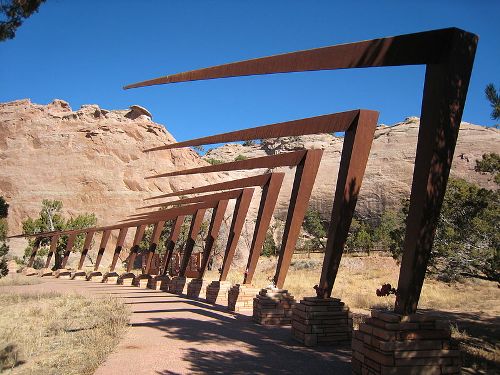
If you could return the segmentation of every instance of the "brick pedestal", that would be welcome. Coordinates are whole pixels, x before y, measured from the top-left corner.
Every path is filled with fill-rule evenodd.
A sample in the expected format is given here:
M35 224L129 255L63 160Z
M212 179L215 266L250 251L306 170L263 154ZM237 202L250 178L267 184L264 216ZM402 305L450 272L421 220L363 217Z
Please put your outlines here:
M149 281L148 280L147 288L155 290L161 290L168 291L170 282L171 280L169 276L153 276L155 277L151 277Z
M203 279L192 279L189 283L187 287L187 294L188 298L197 299L206 299L206 290L211 281Z
M114 272L106 272L102 278L102 281L103 283L118 284L119 282L120 277L118 273Z
M92 271L87 273L87 279L88 281L97 282L101 282L103 281L103 277L102 272L98 271Z
M41 277L49 277L53 276L52 270L49 268L43 268L39 270L38 275Z
M428 375L439 374L460 374L460 354L457 346L451 342L451 336L448 322L437 320L424 314L416 314L408 316L403 316L393 313L377 311L373 310L368 320L360 325L359 330L354 331L352 343L352 364L353 374L424 374Z
M332 345L351 342L353 326L352 315L346 305L338 299L331 298L306 297L293 307L292 312L292 336L298 341L302 343L306 346Z
M287 290L275 288L267 288L265 289L261 289L258 295L254 298L253 307L253 320L258 323L264 325L291 325L292 307L295 303L294 297L290 294L289 294Z
M58 269L54 271L53 272L53 276L57 277L55 278L66 279L70 279L71 277L71 270L67 269Z
M135 274L131 273L125 273L121 275L120 275L117 283L121 285L128 286L133 286L133 283L135 279Z
M213 304L218 304L222 305L227 306L228 300L228 292L232 285L229 281L213 281L207 286L206 293L206 302Z
M175 294L181 295L183 294L187 294L187 290L188 284L189 283L191 279L187 279L186 277L182 276L175 276L177 277L173 277L170 283L169 292Z
M152 276L148 274L142 274L134 277L133 285L143 289L147 288L147 286Z
M254 287L251 285L237 284L232 286L228 293L228 308L230 311L234 311L253 310L253 302L255 297L259 291L259 289Z
M85 280L87 279L87 275L86 275L85 271L79 270L71 273L71 279L74 280Z

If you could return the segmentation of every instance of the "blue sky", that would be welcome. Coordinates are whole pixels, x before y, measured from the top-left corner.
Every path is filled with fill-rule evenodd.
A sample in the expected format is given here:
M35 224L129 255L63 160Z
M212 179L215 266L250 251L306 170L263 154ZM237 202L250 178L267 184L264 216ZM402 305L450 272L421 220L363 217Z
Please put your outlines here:
M33 102L44 104L56 98L67 100L74 110L85 104L96 104L107 109L122 109L134 104L142 105L152 112L154 121L163 124L179 140L254 126L358 108L380 110L380 123L391 124L419 114L423 83L424 67L401 67L301 73L237 78L166 85L123 91L122 85L163 75L234 61L303 49L454 26L478 34L480 38L464 116L465 121L490 126L495 123L490 117L490 107L484 96L484 88L489 81L500 87L500 33L498 25L500 2L491 0L418 1L365 1L347 2L325 1L209 1L47 0L38 13L26 20L14 39L0 44L0 102L30 97Z

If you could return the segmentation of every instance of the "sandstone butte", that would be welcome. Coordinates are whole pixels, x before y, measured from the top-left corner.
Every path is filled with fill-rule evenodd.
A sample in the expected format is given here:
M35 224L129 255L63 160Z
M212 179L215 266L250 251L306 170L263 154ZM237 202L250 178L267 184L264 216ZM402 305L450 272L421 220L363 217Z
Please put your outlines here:
M158 173L207 165L206 158L232 162L238 155L253 157L306 148L324 148L325 152L310 204L327 218L330 212L343 138L327 134L299 137L278 138L247 146L232 144L210 150L203 158L190 149L168 150L145 154L142 149L175 142L174 138L162 125L152 122L149 112L142 107L133 106L128 110L104 110L95 105L85 105L74 112L66 101L56 99L48 105L37 105L26 99L0 104L0 192L11 206L8 221L10 234L21 233L21 222L28 216L37 217L43 199L63 200L65 216L72 216L86 212L94 212L100 224L111 224L136 211L146 197L245 176L265 171L222 173L144 180L145 176ZM398 206L401 198L409 194L412 175L419 119L411 117L393 126L378 126L358 204L358 211L361 216L368 217L388 207ZM487 152L500 152L500 130L462 123L451 174L490 188L496 187L490 176L474 172L475 161ZM294 170L282 168L287 174L275 215L278 219L284 219L286 212ZM239 244L240 258L248 250L250 233L258 205L259 191L252 204L247 227L243 233L246 237ZM10 244L12 254L21 255L26 244L23 240L13 240Z

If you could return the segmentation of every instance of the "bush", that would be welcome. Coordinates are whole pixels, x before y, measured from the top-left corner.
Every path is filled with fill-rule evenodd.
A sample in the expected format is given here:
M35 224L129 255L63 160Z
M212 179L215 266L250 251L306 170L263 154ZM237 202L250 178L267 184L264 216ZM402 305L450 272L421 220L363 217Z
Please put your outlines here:
M277 253L278 249L273 236L273 230L269 229L266 234L262 250L261 255L268 257L275 256Z
M240 155L237 156L234 160L235 161L240 161L249 159L245 156L240 154Z
M211 158L206 158L208 159L203 159L207 162L212 165L216 165L224 163L223 161L217 159Z

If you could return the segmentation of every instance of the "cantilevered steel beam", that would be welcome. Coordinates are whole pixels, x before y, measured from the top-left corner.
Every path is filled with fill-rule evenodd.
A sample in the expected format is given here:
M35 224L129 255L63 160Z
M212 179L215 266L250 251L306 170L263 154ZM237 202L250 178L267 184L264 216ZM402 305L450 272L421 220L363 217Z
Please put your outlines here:
M49 268L51 259L53 255L57 250L57 244L59 239L59 235L57 234L53 234L51 237L50 247L49 250L46 261L45 266L45 268Z
M199 234L200 230L206 211L206 209L198 209L192 219L190 228L184 249L183 256L181 262L179 276L184 277L197 238Z
M136 231L132 247L131 247L128 259L127 266L127 272L131 272L133 268L134 262L138 252L140 244L143 238L145 229L146 228L146 224L141 224L136 227Z
M153 257L155 253L162 232L165 224L165 221L158 221L154 226L154 227L149 248L148 249L146 261L145 274L149 274Z
M267 173L265 174L237 179L214 184L201 186L161 195L151 197L144 199L147 200L157 199L171 197L182 195L185 195L203 193L218 191L223 190L230 190L239 188L259 186L263 186L269 181L271 174Z
M93 237L96 231L90 230L86 235L84 243L82 252L81 253L80 259L78 267L78 270L82 270L84 262L90 248L92 244Z
M184 215L180 215L176 217L170 234L165 244L165 249L166 249L164 257L162 263L162 274L163 276L167 275L168 271L168 267L173 254L173 251L176 245L185 217Z
M96 260L94 267L94 271L98 271L100 264L108 242L112 231L110 230L104 230L102 235L100 244Z
M27 267L32 267L38 251L40 247L42 238L39 238L37 237L34 242L33 248L31 253L30 256L29 260L27 264Z
M74 233L68 235L67 244L63 257L61 264L61 268L65 268L70 254L73 248L76 238L77 235Z
M129 228L130 227L122 227L119 231L119 233L113 256L112 262L110 266L110 272L114 272L120 254L123 247L127 232Z
M241 196L237 199L229 232L228 240L224 255L223 263L219 281L225 281L231 266L235 252L241 233L248 211L254 191L254 188L245 188Z
M445 29L352 43L284 54L217 66L163 77L127 86L128 88L167 83L238 76L321 70L426 64L426 71L423 95L420 126L404 245L395 310L399 314L410 314L416 311L434 239L437 224L446 188L464 107L478 40L478 36L456 28Z

